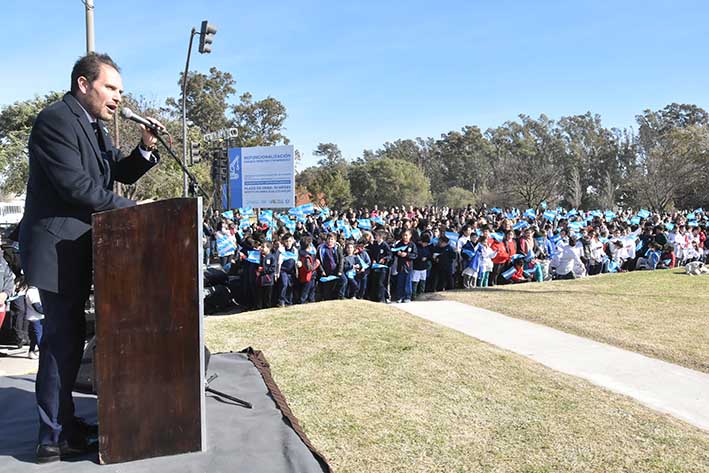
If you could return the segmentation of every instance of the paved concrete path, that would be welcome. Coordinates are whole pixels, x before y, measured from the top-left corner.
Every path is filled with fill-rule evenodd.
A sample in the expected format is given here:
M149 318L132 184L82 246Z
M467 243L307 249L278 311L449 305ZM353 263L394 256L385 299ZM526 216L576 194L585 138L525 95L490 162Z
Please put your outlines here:
M38 360L27 359L27 356L29 348L26 346L20 349L4 346L0 346L0 376L8 376L21 375L35 373L38 367Z
M456 330L499 347L525 356L555 370L586 379L597 385L633 398L653 409L676 417L709 432L709 375L686 368L544 326L453 301L423 301L394 305L399 309L433 322Z

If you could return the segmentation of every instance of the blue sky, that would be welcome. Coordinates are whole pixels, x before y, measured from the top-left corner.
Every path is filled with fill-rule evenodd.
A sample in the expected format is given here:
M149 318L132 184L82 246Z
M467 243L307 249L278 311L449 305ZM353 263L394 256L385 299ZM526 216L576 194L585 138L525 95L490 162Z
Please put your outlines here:
M185 60L189 31L207 18L219 28L210 56L193 52L191 68L205 72L213 65L236 77L238 93L249 90L257 99L271 95L287 107L286 134L304 157L304 166L316 162L311 153L319 142L336 142L349 160L360 156L363 149L375 149L398 138L431 137L468 125L494 127L523 113L534 116L544 113L553 118L590 111L601 115L606 126L626 127L634 125L634 116L647 108L658 109L672 102L686 102L709 108L709 70L706 49L709 44L709 1L447 1L373 1L341 2L304 0L289 2L95 0L96 50L110 53L122 68L125 90L161 102L168 96L178 96L177 78ZM80 0L2 0L0 106L67 87L72 63L85 51L84 8Z

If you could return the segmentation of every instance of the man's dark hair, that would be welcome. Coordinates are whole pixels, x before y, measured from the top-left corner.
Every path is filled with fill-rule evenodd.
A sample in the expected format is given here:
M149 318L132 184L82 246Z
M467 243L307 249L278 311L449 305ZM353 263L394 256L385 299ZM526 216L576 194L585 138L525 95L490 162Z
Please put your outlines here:
M115 63L109 55L100 53L91 52L77 60L73 67L71 75L71 84L70 91L74 96L78 90L78 78L84 76L90 84L98 78L100 71L100 66L103 64L110 66L120 73L120 69Z

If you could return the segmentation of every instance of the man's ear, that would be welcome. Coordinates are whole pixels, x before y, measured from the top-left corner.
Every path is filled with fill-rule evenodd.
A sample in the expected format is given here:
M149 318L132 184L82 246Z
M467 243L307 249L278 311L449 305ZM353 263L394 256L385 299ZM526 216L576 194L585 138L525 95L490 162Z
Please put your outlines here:
M86 94L90 86L89 82L85 76L81 76L77 78L78 89L82 94Z

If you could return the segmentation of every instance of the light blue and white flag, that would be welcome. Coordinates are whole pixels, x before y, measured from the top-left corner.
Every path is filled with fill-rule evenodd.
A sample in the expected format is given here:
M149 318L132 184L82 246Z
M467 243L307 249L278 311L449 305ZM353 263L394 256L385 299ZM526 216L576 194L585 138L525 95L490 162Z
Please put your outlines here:
M348 279L354 280L356 275L356 272L353 268L352 270L346 271L345 274Z
M259 222L267 223L271 223L273 219L273 211L271 210L262 210L259 214Z
M250 250L252 251L248 251L247 257L247 261L251 263L258 264L262 263L261 262L261 255L260 251L256 250Z
M500 232L494 232L496 233L491 233L490 236L494 239L499 242L502 242L504 239L504 234Z
M375 223L381 225L385 225L385 223L384 219L380 216L374 216L376 217L371 217L370 220Z
M650 212L648 210L642 209L638 212L637 216L641 218L642 219L646 219L650 216Z
M235 245L229 236L222 234L217 234L217 240L216 238L217 246L217 252L219 257L223 257L228 256L235 253L237 249Z
M513 226L513 230L523 230L529 227L529 224L525 221L522 221L518 222Z
M246 207L242 208L238 208L239 213L242 217L243 216L249 217L254 215L254 213L253 208L249 207Z
M240 220L239 224L239 228L243 230L244 229L249 228L251 224L250 223L248 219L244 218Z
M547 209L548 205L546 201L543 201L540 203L540 207L543 209Z
M362 234L361 230L358 229L360 228L352 228L351 231L351 238L352 238L357 241L361 239L362 238Z
M454 232L445 232L446 238L447 236L449 240L449 244L455 247L458 243L459 237L458 233Z
M536 212L535 210L530 208L531 209L527 209L524 214L525 216L526 217L534 219L536 218Z
M358 227L364 230L371 230L372 227L370 219L357 219L358 225Z
M388 267L387 265L378 263L373 263L372 265L372 269L374 270L387 269Z
M690 227L698 227L698 222L696 221L690 221L686 224Z
M630 219L630 224L633 225L639 225L640 223L641 217L636 215Z
M690 212L692 213L688 213L686 217L687 220L695 220L696 218L695 212Z
M514 266L510 268L502 273L502 276L507 280L509 280L515 273L517 271L515 267Z
M301 205L297 207L301 213L306 214L306 215L314 213L315 211L314 205L311 203L307 203Z
M296 252L283 250L280 255L282 255L284 260L292 260L297 261L297 256Z
M545 219L553 222L555 220L556 216L555 212L553 211L545 211L543 215L543 216Z
M328 276L322 276L319 280L321 281L319 282L325 283L339 279L338 276L332 275Z
M229 210L222 213L222 216L229 220L234 220L234 214L233 210Z
M397 253L402 251L406 251L408 248L408 246L404 245L405 246L394 247L396 248L391 248L391 252L393 253Z
M675 227L676 226L672 223L665 223L665 227L668 231L672 231Z

